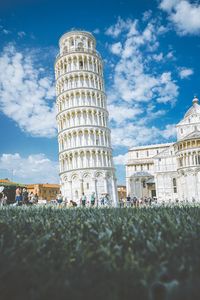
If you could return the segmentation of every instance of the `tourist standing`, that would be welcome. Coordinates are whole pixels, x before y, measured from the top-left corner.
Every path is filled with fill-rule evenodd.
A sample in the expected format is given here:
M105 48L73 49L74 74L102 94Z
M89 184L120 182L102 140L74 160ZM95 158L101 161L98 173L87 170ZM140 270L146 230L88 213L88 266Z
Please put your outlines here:
M62 204L63 200L62 194L60 192L57 197L57 202L60 206Z
M32 205L35 203L35 196L33 192L32 191L29 197L29 204Z
M37 193L35 193L34 198L34 202L35 204L39 202L38 201L39 197Z
M91 202L91 206L94 206L95 204L95 193L93 192L91 196L91 200L90 198Z
M15 201L16 199L16 204L17 206L21 206L22 204L22 191L20 187L17 187L16 192Z
M128 195L126 200L127 202L127 207L130 207L131 199L130 195Z
M110 201L109 196L107 193L104 198L104 203L106 206L110 206Z
M101 195L100 202L101 206L104 206L104 195Z
M4 193L0 193L0 206L3 206L7 204L7 197Z
M28 192L26 188L23 188L22 193L22 202L23 204L27 204L28 202Z
M123 198L121 196L119 200L120 208L124 207L123 206Z
M3 193L1 191L0 196L0 206L4 205L3 204L2 200L3 198Z
M86 202L87 198L85 194L84 193L83 191L81 199L81 204L84 208L86 206Z

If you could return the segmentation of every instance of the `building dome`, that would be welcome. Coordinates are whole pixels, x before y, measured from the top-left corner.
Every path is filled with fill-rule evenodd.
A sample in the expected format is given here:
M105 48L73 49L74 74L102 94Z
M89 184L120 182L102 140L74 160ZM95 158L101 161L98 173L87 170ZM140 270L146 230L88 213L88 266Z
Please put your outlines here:
M189 109L184 116L184 118L185 118L191 115L196 114L200 114L200 105L198 103L199 101L197 97L195 96L192 102L193 103L192 107L189 108Z

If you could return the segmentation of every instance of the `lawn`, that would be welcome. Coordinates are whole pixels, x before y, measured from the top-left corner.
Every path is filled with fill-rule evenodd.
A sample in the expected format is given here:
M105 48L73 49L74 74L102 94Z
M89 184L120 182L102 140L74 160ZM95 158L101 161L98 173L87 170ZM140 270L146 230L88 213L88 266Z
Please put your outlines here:
M99 209L95 208L75 209L47 207L6 207L0 209L0 299L30 300L63 299L125 300L134 299L169 299L194 300L199 299L200 292L199 288L200 270L200 206L176 206L172 207L136 208L109 208ZM168 298L164 298L164 294L168 294Z

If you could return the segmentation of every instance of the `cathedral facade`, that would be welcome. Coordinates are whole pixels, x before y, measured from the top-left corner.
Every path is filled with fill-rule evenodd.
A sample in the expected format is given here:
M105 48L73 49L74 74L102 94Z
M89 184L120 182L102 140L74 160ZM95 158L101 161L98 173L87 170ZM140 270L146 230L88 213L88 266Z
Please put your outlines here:
M133 197L141 198L148 197L156 197L159 202L165 201L169 202L180 201L200 201L200 107L196 96L193 100L192 106L186 113L181 121L176 125L177 135L177 142L171 143L142 146L131 148L128 153L128 160L126 166L126 180L127 194Z
M102 59L96 48L96 41L91 33L84 31L72 31L64 34L60 39L59 44L60 50L55 63L57 117L60 173L60 180L63 197L78 202L84 193L88 200L94 194L97 201L104 195L108 195L111 206L117 206L117 191L115 173L113 162L110 133L108 126L108 115L105 90L104 88L103 67Z

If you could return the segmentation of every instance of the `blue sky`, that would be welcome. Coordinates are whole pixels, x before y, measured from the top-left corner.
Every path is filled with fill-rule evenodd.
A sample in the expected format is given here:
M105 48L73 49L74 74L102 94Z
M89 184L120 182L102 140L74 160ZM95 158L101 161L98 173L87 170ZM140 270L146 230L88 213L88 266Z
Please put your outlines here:
M105 84L108 100L114 159L117 171L118 183L125 183L125 169L124 164L128 148L138 145L172 141L176 140L175 125L183 116L186 110L190 107L194 94L200 95L199 83L200 77L200 2L185 0L166 0L114 1L96 0L86 1L8 0L0 5L0 131L1 135L0 150L0 178L8 177L14 180L22 182L58 182L58 149L56 135L54 78L54 63L55 57L58 52L58 40L63 33L72 29L82 29L92 32L97 40L97 50L101 53L104 63Z

